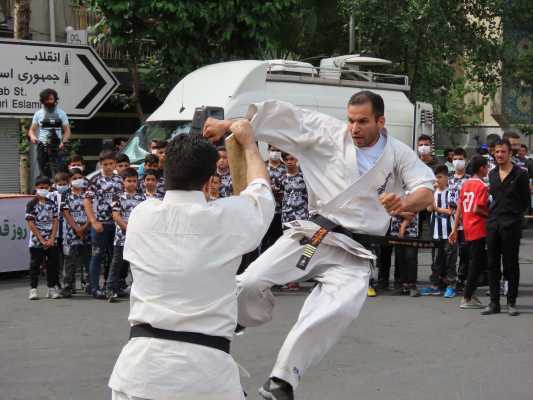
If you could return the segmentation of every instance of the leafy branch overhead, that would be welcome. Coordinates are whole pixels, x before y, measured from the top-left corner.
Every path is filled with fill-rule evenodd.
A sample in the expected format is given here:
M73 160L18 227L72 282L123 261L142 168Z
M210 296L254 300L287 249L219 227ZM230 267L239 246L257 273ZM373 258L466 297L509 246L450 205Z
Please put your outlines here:
M100 17L99 23L95 28L99 40L110 40L114 46L125 50L131 63L141 67L142 82L162 99L168 92L184 75L201 66L215 62L258 57L266 50L278 47L273 33L277 25L289 15L297 11L298 0L284 0L256 1L248 0L218 1L213 0L199 1L160 0L156 1L128 0L92 0L91 5ZM152 46L152 53L144 52L143 47Z

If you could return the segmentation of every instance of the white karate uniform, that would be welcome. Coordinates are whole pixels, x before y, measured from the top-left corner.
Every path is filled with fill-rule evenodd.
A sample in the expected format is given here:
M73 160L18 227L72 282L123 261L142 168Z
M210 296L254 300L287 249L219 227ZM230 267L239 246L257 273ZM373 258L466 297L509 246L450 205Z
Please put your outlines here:
M133 210L129 220L123 257L130 262L133 280L130 296L130 308L129 321L131 325L146 323L161 329L202 333L232 339L236 325L237 311L237 289L235 277L242 255L256 248L266 232L274 214L275 202L267 181L260 179L253 182L238 196L207 202L201 191L167 191L163 200L148 199ZM123 348L109 381L115 399L184 400L235 400L244 399L237 366L232 357L223 351L199 345L175 341L141 337L130 340Z
M250 106L249 114L257 138L297 157L308 189L310 213L316 212L355 232L385 235L391 219L377 198L384 192L401 192L402 185L411 192L421 188L433 189L434 174L409 147L382 131L383 138L373 145L383 153L377 158L374 149L357 149L347 129L347 124L324 114L297 108L290 104L278 101L269 101ZM304 249L300 241L304 236L310 238L319 226L309 221L295 221L279 240L238 276L239 294L239 323L247 327L261 324L271 320L274 298L269 289L273 286L312 278L319 282L306 300L296 323L283 344L271 375L287 381L295 388L305 370L318 362L335 343L349 325L357 316L366 298L370 271L369 260L375 258L374 254L347 236L335 233L328 234L304 271L295 267ZM364 159L358 162L358 153L362 150ZM360 175L360 167L368 170Z

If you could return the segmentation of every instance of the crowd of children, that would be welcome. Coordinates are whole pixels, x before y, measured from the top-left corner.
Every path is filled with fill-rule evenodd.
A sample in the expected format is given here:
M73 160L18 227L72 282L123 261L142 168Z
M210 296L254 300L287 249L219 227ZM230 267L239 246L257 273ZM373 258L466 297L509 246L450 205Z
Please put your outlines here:
M82 156L76 154L71 157L67 166L68 172L56 173L53 184L46 176L37 177L35 185L35 197L27 204L26 219L30 229L31 287L29 298L33 300L40 298L37 287L41 270L45 270L47 275L47 298L69 298L75 293L78 274L83 291L97 299L108 299L110 303L127 296L128 286L126 282L129 272L129 265L123 258L123 250L128 219L131 212L139 203L149 198L162 199L165 193L164 174L164 162L166 141L152 141L149 154L145 156L143 164L136 169L130 166L130 161L127 155L104 149L100 154L97 167L99 171L89 179L84 176L85 164ZM272 225L270 238L265 240L254 256L267 249L282 233L282 223L308 218L306 186L296 158L273 149L270 153L269 169L274 192L278 201L276 218ZM233 191L226 150L220 147L216 173L210 180L204 194L209 202L232 195Z

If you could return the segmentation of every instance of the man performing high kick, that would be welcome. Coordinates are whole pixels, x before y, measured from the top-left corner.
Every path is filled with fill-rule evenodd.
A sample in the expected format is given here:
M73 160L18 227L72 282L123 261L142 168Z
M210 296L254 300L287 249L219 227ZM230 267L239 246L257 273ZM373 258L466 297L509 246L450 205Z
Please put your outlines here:
M381 96L369 91L362 91L350 97L347 110L348 124L318 112L299 109L290 104L278 101L269 101L251 106L248 115L257 138L297 157L306 181L309 197L310 221L295 221L289 224L290 229L238 277L238 323L245 327L252 327L270 321L275 300L270 290L271 286L312 279L318 282L304 304L297 321L285 340L269 379L258 391L264 399L294 399L293 392L307 368L318 363L358 315L366 298L370 272L370 261L375 257L366 244L352 236L356 233L384 235L388 229L390 216L401 212L414 213L432 204L434 175L409 147L389 135L385 129L384 104ZM204 126L204 136L218 141L231 126L231 121L209 119ZM402 188L408 192L408 196L401 196Z

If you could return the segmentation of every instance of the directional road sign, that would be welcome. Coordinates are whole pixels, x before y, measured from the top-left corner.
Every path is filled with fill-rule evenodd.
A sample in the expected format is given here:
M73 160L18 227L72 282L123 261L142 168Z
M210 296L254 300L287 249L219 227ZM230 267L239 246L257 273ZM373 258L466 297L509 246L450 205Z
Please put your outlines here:
M86 119L91 118L118 86L118 81L92 47L58 43L12 40L1 39L0 44L0 117L32 116L41 106L39 99L39 93L46 88L55 89L58 93L60 106L67 114L70 119Z

